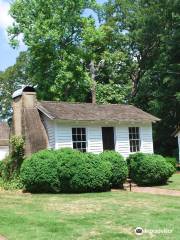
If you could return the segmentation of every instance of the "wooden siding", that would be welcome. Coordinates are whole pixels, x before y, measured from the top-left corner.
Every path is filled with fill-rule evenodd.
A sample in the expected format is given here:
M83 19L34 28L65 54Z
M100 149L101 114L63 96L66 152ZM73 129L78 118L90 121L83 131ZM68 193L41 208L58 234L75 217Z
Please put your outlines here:
M87 130L87 151L90 152L98 154L99 153L103 152L103 147L102 136L102 132L101 127L97 127L93 126L94 127L88 127Z
M140 151L144 153L153 153L153 146L152 129L152 125L150 124L146 124L148 125L134 125L122 126L118 126L115 128L115 132L116 146L115 150L124 156L125 158L129 156L129 154L133 154L130 152L129 135L129 127L133 126L135 127L139 127L140 129L141 148Z
M97 154L103 152L102 130L101 126L88 126L76 124L71 126L56 122L57 121L50 120L44 116L44 123L48 134L49 142L49 146L56 149L68 147L73 148L72 137L72 127L85 127L87 135L87 152L91 152ZM152 124L136 125L128 124L130 125L121 125L114 127L115 146L115 150L121 154L126 158L132 153L130 153L129 136L129 130L128 128L132 126L136 127L140 127L141 148L141 152L148 153L153 153Z
M125 156L125 158L129 156L130 151L129 138L129 131L128 126L119 126L115 128L115 140L116 138L115 145L115 150L120 153L124 158Z
M45 127L48 137L49 148L53 148L54 150L55 146L55 122L44 115L43 114L42 121Z
M55 149L64 148L71 148L73 147L72 142L72 127L68 126L64 126L57 123L56 122L55 133Z
M155 152L153 150L153 144L152 131L152 127L151 125L148 125L140 127L140 131L141 143L141 152L146 153L151 153Z

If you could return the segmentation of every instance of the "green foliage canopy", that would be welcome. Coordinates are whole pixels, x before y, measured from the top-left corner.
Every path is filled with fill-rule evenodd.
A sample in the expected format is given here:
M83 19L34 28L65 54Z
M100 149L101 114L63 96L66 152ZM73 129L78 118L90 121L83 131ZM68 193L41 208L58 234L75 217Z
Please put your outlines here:
M177 146L176 141L171 135L175 126L180 120L180 83L179 79L180 71L180 54L178 46L180 39L179 18L180 4L178 0L173 1L123 0L110 0L99 6L95 0L86 0L68 1L50 0L45 2L40 0L17 0L12 3L10 12L15 21L9 31L12 46L17 46L17 36L22 33L28 49L26 54L27 58L26 64L28 68L20 81L24 83L30 79L33 84L38 86L38 95L40 99L49 100L78 101L88 101L95 100L100 103L132 103L162 119L161 123L156 125L155 132L155 151L165 154L172 155L174 150ZM6 90L0 96L5 107L2 114L4 118L8 110L9 96L6 100L3 94L12 86L18 86L20 73L14 76L9 69L0 75L0 80L3 84L7 81L11 85L7 86L3 85ZM93 10L97 14L99 22L92 16L88 16L83 13L87 8ZM15 65L12 71L18 72ZM24 66L22 61L20 69Z

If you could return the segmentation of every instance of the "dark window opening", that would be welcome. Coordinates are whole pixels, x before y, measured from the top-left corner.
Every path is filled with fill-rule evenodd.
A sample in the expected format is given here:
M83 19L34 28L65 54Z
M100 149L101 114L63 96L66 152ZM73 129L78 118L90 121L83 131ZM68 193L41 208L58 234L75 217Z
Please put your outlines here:
M103 146L103 150L113 150L115 149L114 138L114 128L112 127L102 127L102 132Z

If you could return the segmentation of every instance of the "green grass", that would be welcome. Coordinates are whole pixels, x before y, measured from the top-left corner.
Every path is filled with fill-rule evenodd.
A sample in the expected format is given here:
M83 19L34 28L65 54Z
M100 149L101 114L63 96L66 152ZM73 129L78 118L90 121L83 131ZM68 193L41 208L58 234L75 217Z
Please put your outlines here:
M40 194L36 195L8 192L0 192L0 218L1 222L0 231L0 235L6 236L8 240L37 240L84 240L88 239L95 240L119 240L138 239L133 230L138 226L146 229L161 230L165 228L173 231L169 234L150 234L146 233L139 238L144 239L178 239L180 235L180 208L180 197L162 196L121 191L119 192L109 192L103 193L59 195L48 194Z
M168 189L179 190L180 192L180 173L177 173L173 175L169 180L167 184L162 186L157 186L160 188Z

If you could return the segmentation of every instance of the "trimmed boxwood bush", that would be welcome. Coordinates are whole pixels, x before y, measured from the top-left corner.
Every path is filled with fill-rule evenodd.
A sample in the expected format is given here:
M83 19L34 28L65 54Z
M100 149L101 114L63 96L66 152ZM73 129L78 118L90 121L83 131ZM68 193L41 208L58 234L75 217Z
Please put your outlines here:
M114 151L105 151L99 155L102 161L107 161L111 163L112 167L112 174L111 181L112 187L122 187L128 175L128 169L126 160L118 153Z
M76 193L89 192L94 192L105 191L110 190L111 168L111 164L107 162L101 162L98 155L86 153L82 153L74 150L63 149L56 152L58 159L58 174L61 185L61 192L72 192Z
M129 167L130 178L136 183L139 185L145 186L158 185L165 184L167 181L169 177L171 177L175 170L172 164L168 163L165 158L159 155L153 154L149 154L137 153L129 156L127 160Z
M170 157L165 157L166 161L172 164L175 169L176 169L176 167L177 163L176 158Z
M30 157L24 160L24 161L21 167L20 175L22 182L25 187L27 191L40 193L47 192L60 192L60 185L58 176L57 165L57 159L54 153L54 151L48 150L44 150L34 154Z
M78 151L70 149L55 150L57 151L49 150L44 150L34 154L29 158L25 159L23 163L21 168L20 175L22 182L25 187L27 191L34 192L69 192L67 193L94 192L105 191L109 190L111 185L110 181L112 173L111 170L111 165L109 162L101 161L98 155L82 153Z

